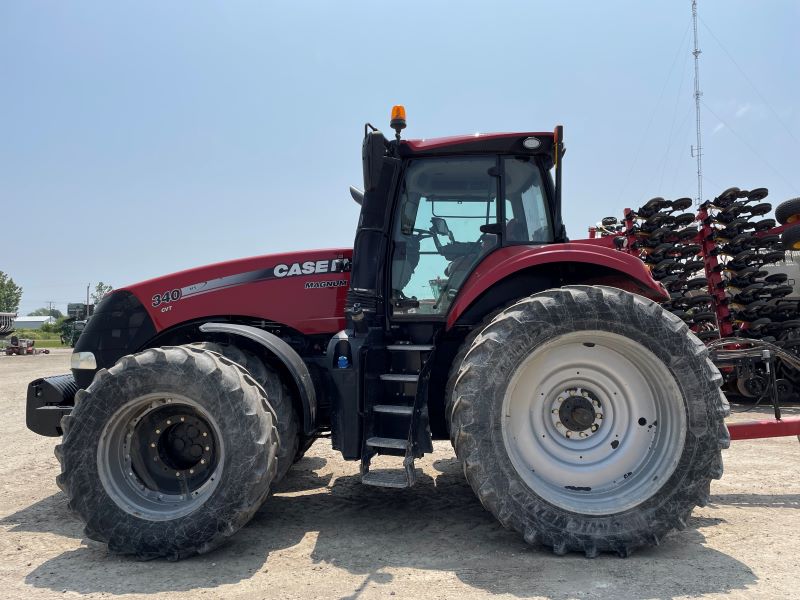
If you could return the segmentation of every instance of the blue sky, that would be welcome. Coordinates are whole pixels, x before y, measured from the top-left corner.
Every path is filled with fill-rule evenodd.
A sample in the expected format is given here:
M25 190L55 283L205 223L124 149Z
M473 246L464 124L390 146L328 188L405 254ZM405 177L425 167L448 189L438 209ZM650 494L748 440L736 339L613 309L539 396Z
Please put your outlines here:
M473 132L547 130L562 122L566 135L564 215L570 236L583 238L587 225L658 195L670 198L696 194L695 164L688 151L694 139L690 1L519 2L11 2L0 2L0 214L4 223L0 267L24 287L21 314L54 301L59 308L84 297L86 285L101 280L118 286L191 266L248 255L351 244L358 212L346 189L361 179L360 144L365 120L387 129L390 106L402 102L408 109L407 137L430 137ZM800 194L800 104L800 4L793 0L762 2L700 0L705 193L710 198L727 186L768 187L774 203Z

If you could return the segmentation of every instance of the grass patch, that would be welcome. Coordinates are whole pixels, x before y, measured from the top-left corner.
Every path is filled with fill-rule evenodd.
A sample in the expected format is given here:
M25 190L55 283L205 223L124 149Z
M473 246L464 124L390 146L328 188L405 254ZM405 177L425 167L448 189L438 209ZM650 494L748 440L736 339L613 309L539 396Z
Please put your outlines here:
M47 332L39 330L27 329L16 329L13 334L21 339L33 339L37 341L37 345L40 340L51 340L60 341L60 334L55 332Z
M34 348L65 348L70 347L66 345L61 343L59 339L46 339L42 340L36 340Z

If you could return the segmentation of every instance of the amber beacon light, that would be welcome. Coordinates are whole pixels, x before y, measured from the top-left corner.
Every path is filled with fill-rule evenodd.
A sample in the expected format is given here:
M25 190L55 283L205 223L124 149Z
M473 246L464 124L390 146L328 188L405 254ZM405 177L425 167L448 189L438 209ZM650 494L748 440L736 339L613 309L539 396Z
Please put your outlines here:
M390 127L395 130L398 140L400 135L400 131L406 128L406 111L404 106L399 105L392 106L391 115Z

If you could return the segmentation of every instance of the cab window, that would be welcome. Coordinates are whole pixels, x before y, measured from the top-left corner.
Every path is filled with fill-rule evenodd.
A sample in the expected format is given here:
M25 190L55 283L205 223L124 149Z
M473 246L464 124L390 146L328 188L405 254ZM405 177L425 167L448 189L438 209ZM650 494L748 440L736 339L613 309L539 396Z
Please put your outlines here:
M480 231L482 226L497 223L498 178L488 173L498 165L496 157L423 158L409 164L401 186L397 217L394 224L391 284L391 301L394 315L436 316L446 314L461 285L477 263L498 244L497 235Z
M504 157L506 241L512 243L548 243L553 241L553 231L541 172L537 164L530 157Z

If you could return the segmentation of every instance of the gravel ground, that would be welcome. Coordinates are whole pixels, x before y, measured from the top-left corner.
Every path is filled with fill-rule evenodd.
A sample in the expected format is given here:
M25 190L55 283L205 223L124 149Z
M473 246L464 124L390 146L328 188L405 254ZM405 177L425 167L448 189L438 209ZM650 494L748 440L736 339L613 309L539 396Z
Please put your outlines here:
M230 543L211 554L176 563L162 561L140 562L107 554L104 546L82 538L82 525L67 509L65 498L53 482L59 468L52 449L58 439L38 437L24 427L24 405L27 382L37 377L68 372L68 352L56 350L51 355L0 358L0 554L0 582L4 598L92 597L175 598L471 598L494 596L513 598L800 598L800 481L798 477L798 439L786 438L737 442L725 454L725 477L712 485L711 505L695 511L687 530L671 534L659 547L638 552L628 560L606 555L590 561L578 555L557 558L543 548L527 547L516 534L503 530L479 504L462 476L448 442L436 442L434 453L418 463L425 473L413 489L394 492L359 485L357 463L342 461L325 439L317 442L255 517ZM769 410L750 412L745 418L769 417Z

